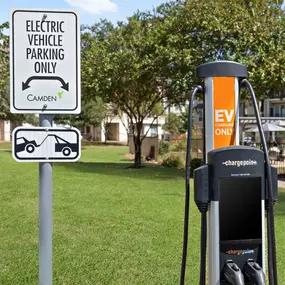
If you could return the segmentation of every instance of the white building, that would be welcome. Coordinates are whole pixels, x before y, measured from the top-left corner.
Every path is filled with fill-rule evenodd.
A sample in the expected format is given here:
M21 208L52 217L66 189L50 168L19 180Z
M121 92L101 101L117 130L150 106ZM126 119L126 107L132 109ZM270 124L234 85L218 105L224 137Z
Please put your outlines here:
M130 131L129 128L128 118L126 114L123 114L122 117L116 116L111 118L107 118L106 122L103 121L100 126L88 125L80 129L84 139L95 141L104 142L107 135L107 141L113 141L123 143L127 143L128 139L128 135ZM147 137L157 136L160 140L168 134L162 128L166 121L166 118L169 113L174 113L177 115L181 115L185 108L178 106L170 106L165 110L164 114L153 120L153 117L149 117L144 120L143 124L142 135L145 135L147 132ZM0 141L4 141L8 142L11 141L11 135L14 128L18 126L23 126L27 127L32 126L24 123L22 124L14 124L9 121L0 121ZM104 127L104 123L108 122L109 125L107 134L105 134ZM54 123L53 126L57 126ZM63 125L57 125L61 127Z
M0 141L8 142L11 141L11 134L12 130L11 129L11 125L10 121L6 121L0 120Z
M30 124L24 123L13 123L9 121L0 120L0 141L4 142L8 142L12 141L12 133L15 128L19 126L28 127L34 127Z
M258 101L258 105L260 112L261 119L262 123L268 122L273 123L277 121L285 121L285 100L280 98L276 96L275 98L271 98L265 99L261 101ZM254 109L252 104L250 100L250 102L245 102L240 104L239 112L239 116L240 136L241 141L244 141L247 136L246 130L251 128L256 127L256 121ZM199 125L202 130L203 128L203 101L196 101L194 105L194 124ZM252 134L255 137L253 138L256 142L260 142L259 132ZM273 134L270 133L264 133L267 139Z
M105 136L107 135L107 141L114 141L122 143L127 143L128 139L129 128L128 118L126 114L123 114L122 117L116 116L111 119L108 119L109 123L108 134L105 135L104 126L104 122L101 123L101 126L85 126L81 131L84 138L96 141L105 142ZM180 116L184 109L185 108L178 106L171 106L165 110L164 114L155 119L155 121L153 117L148 117L144 120L143 124L142 135L145 135L147 132L147 137L158 136L159 139L162 139L167 133L162 128L166 121L166 118L169 113L174 113Z

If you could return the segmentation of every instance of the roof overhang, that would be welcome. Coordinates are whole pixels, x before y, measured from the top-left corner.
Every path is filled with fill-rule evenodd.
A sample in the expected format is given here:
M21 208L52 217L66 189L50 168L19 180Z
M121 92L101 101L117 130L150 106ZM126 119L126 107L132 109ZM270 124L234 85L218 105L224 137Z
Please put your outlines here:
M262 117L260 118L263 125L263 123L273 123L279 121L284 121L285 123L285 117ZM239 120L240 124L256 124L257 122L256 123L256 118L254 117L240 117Z

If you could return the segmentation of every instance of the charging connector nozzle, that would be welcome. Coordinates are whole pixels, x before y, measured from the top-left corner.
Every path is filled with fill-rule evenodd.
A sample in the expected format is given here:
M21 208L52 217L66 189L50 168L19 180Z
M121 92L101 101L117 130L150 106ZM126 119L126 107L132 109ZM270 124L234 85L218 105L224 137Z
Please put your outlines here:
M244 277L242 272L238 265L236 264L232 261L229 261L225 264L223 272L225 278L230 284L235 285L245 285L244 281Z

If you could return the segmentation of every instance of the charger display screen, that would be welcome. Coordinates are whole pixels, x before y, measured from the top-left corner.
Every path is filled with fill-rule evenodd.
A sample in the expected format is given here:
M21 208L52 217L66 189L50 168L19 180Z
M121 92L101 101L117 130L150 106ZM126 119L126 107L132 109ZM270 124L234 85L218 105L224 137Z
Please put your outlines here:
M223 241L235 240L252 239L261 239L262 237L261 191L261 177L227 177L219 179L219 190L220 196L219 209L220 231L220 240Z

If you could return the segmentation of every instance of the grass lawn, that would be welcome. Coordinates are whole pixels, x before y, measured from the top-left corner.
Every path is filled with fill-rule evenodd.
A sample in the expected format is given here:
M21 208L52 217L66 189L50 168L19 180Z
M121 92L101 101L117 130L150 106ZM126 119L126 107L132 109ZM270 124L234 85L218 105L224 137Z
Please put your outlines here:
M127 147L101 146L85 146L82 151L82 157L78 163L54 163L53 197L53 285L93 285L97 284L136 285L179 284L184 210L184 173L179 170L163 168L158 166L150 165L142 169L125 169L130 163L121 155L127 152ZM1 150L0 155L1 170L0 175L1 186L0 191L0 285L38 285L38 163L18 163L13 160L10 152ZM200 214L192 201L187 276L185 284L199 284L199 254ZM282 189L276 209L276 230L278 251L279 279L280 285L285 279L285 222L285 192ZM0 148L5 149L10 147L4 147L0 143Z

